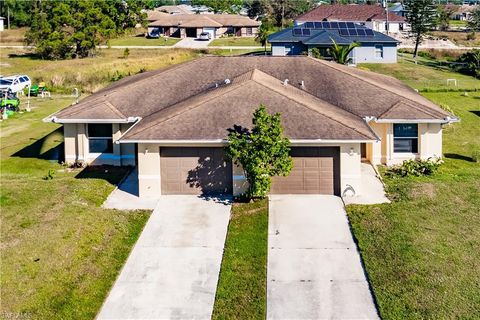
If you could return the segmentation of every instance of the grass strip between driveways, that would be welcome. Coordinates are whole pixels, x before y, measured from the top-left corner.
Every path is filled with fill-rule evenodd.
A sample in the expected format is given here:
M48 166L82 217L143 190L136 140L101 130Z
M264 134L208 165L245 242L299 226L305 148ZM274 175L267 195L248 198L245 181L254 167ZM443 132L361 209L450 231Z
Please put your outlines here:
M264 319L266 315L266 285L268 230L268 199L250 203L235 203L232 208L219 279L212 319Z

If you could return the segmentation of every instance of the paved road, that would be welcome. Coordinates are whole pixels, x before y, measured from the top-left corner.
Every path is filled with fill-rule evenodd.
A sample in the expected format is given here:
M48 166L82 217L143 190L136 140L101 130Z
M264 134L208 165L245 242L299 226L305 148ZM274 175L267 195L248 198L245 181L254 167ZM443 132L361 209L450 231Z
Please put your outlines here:
M267 288L267 319L378 319L376 308L362 267L360 257L350 231L348 222L341 199L333 196L309 195L270 195L269 210L269 222Z
M161 198L107 298L99 314L97 319L210 319L212 312L231 207L228 201L207 201L194 196L165 196Z

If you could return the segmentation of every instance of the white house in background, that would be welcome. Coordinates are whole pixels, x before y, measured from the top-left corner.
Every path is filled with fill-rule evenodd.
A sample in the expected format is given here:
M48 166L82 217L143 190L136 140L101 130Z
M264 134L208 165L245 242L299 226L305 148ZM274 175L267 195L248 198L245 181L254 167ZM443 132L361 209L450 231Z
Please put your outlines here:
M4 23L5 19L4 17L0 17L0 32L3 31L4 31Z
M295 24L299 25L309 21L351 22L363 25L375 31L382 32L398 32L406 30L407 26L404 17L398 15L393 12L387 12L382 6L372 5L355 5L357 4L345 5L336 4L334 5L320 5L314 9L300 16L295 19Z

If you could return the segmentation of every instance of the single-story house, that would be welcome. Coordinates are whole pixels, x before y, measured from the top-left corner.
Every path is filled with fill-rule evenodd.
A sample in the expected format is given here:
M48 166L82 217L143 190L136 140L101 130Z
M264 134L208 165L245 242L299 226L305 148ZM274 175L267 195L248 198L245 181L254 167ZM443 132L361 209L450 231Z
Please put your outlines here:
M152 21L148 25L148 32L151 33L156 31L166 36L179 38L192 37L197 38L203 32L209 32L212 39L217 38L223 35L248 36L256 36L260 22L256 21L244 16L227 14L176 14L172 15L160 12L151 15L147 20Z
M387 11L382 6L376 5L362 5L352 4L346 5L336 4L330 5L326 4L322 4L310 11L301 15L295 19L295 24L299 25L309 21L332 21L351 22L363 25L375 31L382 32L399 32L407 29L405 18L392 12L388 12L388 25L387 22Z
M355 42L361 45L353 49L350 54L353 63L397 63L397 40L382 33L370 29L352 22L333 22L323 21L321 22L305 22L301 26L289 28L280 31L269 36L269 41L272 46L272 55L276 56L295 55L305 54L307 51L310 55L313 48L318 48L323 57L328 58L330 56L328 49L332 47L334 41L339 45L347 46Z
M445 6L446 10L452 11L451 18L453 20L469 21L470 20L472 16L474 11L480 9L480 5L473 5L465 4L460 6L456 5L447 5Z
M397 164L407 159L424 159L442 156L442 127L456 119L450 114L394 78L308 57L278 57L260 56L238 57L214 57L210 56L162 69L125 78L48 117L45 121L63 124L66 163L85 162L90 164L131 165L138 168L139 197L149 197L164 194L204 194L219 192L238 195L245 191L246 183L243 169L225 159L224 148L229 130L251 127L252 113L261 104L266 105L268 112L280 112L285 136L290 139L294 167L289 177L276 177L273 182L272 193L304 194L309 193L342 195L348 189L362 195L361 161L369 161L373 164Z
M0 17L0 32L3 31L4 31L4 23L5 19L4 17Z

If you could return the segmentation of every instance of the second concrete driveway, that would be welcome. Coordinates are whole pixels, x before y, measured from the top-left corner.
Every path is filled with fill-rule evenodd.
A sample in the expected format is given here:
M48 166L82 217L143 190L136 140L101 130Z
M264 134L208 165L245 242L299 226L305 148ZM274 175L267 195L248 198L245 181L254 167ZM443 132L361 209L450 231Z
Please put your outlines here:
M270 195L269 212L267 290L267 319L378 319L374 303L355 243L352 237L343 204L340 198L332 196L310 195Z
M230 214L230 202L226 200L206 200L193 196L162 196L152 214L103 306L97 318L102 319L210 319L213 307L225 240Z

